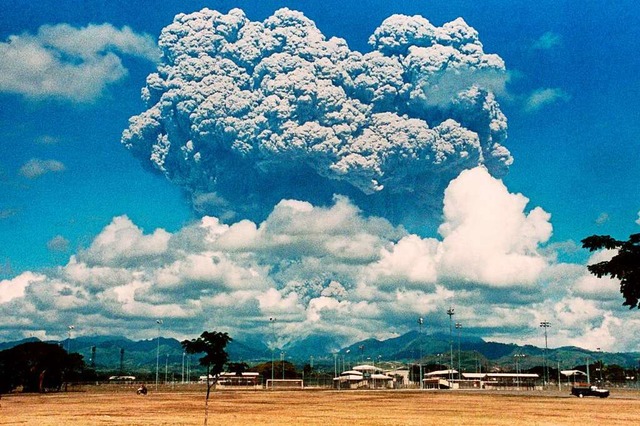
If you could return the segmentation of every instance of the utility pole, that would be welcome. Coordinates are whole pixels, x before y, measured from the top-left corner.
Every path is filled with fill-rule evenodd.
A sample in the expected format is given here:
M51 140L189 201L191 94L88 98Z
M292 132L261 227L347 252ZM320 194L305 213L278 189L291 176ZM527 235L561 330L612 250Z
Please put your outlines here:
M449 371L450 387L451 389L451 383L453 380L453 340L452 335L453 325L452 318L454 314L454 309L455 308L451 307L447 310L447 315L449 316L450 320L450 342L449 340L450 346L450 364Z
M422 391L423 387L423 375L422 354L422 329L424 321L423 317L419 317L418 319L419 329L419 340L418 338L419 346L419 378L420 388Z
M156 322L158 330L157 339L156 370L156 376L155 385L156 391L158 390L159 372L159 346L160 332L160 328L163 323L163 320L159 319Z
M458 334L458 368L459 380L461 377L461 332L462 324L458 322L455 325L456 330L457 328Z
M271 346L271 387L273 390L274 382L274 365L275 333L275 324L276 318L274 317L270 317L269 320L271 325L273 342Z
M91 349L91 368L95 370L95 364L96 350L96 346L92 346Z
M548 345L547 334L547 330L550 326L550 322L545 320L545 321L540 322L540 327L543 328L544 332L545 342L545 346L543 358L543 364L544 371L543 376L543 385L546 387L548 380L548 376L547 355Z
M69 327L68 325L68 336L67 349L67 353L70 354L71 335L71 334L75 327L74 325L70 325Z
M599 361L598 359L599 364L599 368L600 384L604 383L603 382L603 361L601 352L601 348L597 348L597 349L599 356Z

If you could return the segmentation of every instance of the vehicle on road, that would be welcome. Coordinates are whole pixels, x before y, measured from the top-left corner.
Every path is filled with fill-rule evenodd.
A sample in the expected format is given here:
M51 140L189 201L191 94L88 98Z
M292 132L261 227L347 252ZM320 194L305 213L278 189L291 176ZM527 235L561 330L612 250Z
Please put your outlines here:
M572 386L571 394L581 398L587 396L594 396L602 398L606 398L610 395L610 391L606 389L601 389L594 385L589 385L585 386Z

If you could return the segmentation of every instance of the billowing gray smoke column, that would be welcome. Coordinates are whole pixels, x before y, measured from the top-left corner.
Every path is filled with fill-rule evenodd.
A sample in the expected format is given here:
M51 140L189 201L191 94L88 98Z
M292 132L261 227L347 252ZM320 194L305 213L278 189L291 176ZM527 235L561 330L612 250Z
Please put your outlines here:
M229 220L244 218L260 220L283 198L303 199L318 204L328 204L336 192L348 196L366 212L387 217L396 223L417 224L441 203L443 188L461 171L483 163L494 176L503 176L513 159L503 144L506 138L506 120L493 95L505 87L505 66L499 56L484 53L476 31L460 19L436 28L424 18L395 15L385 20L369 39L374 51L364 54L350 50L344 39L327 38L301 13L282 8L263 22L250 22L241 10L235 9L226 14L206 9L196 13L179 15L162 31L159 42L163 57L157 72L149 75L142 95L149 109L132 118L121 142L146 164L190 192L197 210Z

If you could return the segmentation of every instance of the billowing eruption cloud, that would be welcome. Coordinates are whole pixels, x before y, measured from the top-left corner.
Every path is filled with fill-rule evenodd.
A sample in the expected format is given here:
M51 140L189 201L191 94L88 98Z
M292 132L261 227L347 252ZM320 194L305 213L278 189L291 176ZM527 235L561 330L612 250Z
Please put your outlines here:
M463 170L484 165L493 176L503 176L513 159L504 145L507 123L493 94L503 89L506 80L504 63L497 55L485 54L476 31L459 18L438 28L423 18L395 15L385 20L369 39L374 51L365 54L350 50L343 38L326 38L309 18L298 12L282 8L263 22L252 22L237 8L226 14L206 9L196 13L179 15L162 32L159 42L163 57L157 72L149 75L142 95L149 109L132 119L121 140L146 165L160 172L192 194L195 209L227 220L245 218L262 221L280 199L297 199L328 206L336 193L348 196L366 213L384 216L396 223L419 223L431 206L441 206L443 188Z

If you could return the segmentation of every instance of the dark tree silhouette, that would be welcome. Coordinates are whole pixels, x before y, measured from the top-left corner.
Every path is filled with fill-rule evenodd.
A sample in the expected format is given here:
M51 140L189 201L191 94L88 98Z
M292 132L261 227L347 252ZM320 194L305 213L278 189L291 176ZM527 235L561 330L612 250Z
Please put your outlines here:
M76 353L69 354L57 344L41 342L28 342L0 352L0 393L7 392L19 387L25 392L44 392L48 390L60 390L64 383L83 379L87 373L82 356Z
M639 302L640 296L640 234L632 234L627 241L619 241L607 235L593 235L582 240L583 248L593 251L604 249L617 249L618 253L610 260L588 265L588 270L594 275L600 278L604 276L608 276L621 280L620 291L626 301L622 304L631 308L640 308Z
M243 362L238 363L236 362L232 362L227 364L227 368L229 372L236 374L237 376L241 376L243 373L247 371L249 367L247 363Z
M228 360L228 355L225 349L227 344L232 340L227 333L213 331L209 332L205 331L196 339L182 341L181 343L186 353L193 354L198 354L202 353L205 355L199 359L200 365L205 366L207 373L207 390L205 402L205 415L204 424L207 425L208 417L208 404L211 388L217 381L220 373L223 372L224 366Z

